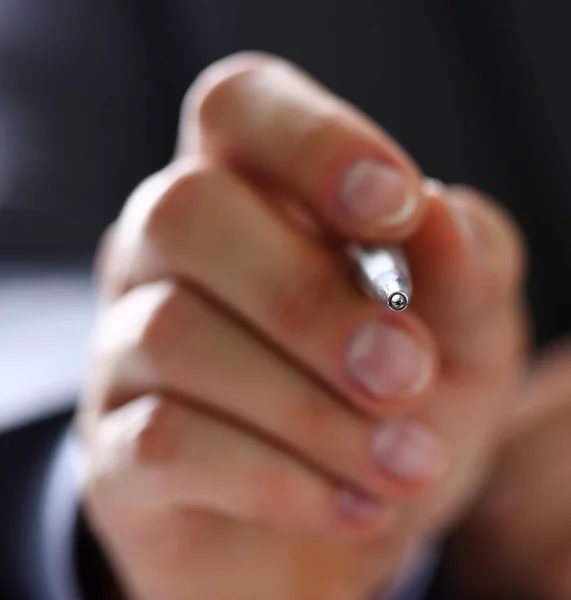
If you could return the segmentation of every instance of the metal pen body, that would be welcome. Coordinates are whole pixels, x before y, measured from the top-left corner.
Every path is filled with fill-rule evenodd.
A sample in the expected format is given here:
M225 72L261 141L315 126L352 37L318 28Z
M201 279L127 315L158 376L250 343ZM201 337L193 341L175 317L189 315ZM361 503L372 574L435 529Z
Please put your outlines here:
M406 258L403 251L399 247L392 246L368 248L352 243L348 248L348 252L355 265L359 282L363 290L367 295L384 303L392 310L399 311L406 309L410 301L412 289L409 270Z

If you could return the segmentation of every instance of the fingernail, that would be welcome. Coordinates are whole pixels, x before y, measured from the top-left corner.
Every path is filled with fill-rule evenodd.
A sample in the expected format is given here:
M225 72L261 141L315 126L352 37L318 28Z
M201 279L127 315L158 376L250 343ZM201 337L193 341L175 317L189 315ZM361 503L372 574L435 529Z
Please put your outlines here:
M441 473L444 467L444 460L440 443L432 432L421 425L412 421L396 419L386 421L379 426L373 438L373 452L379 467L393 476L405 480L417 480L433 477Z
M344 487L339 491L338 501L339 507L343 514L355 521L360 522L368 522L383 519L389 521L392 513L392 509L348 487Z
M385 226L395 225L403 222L410 217L416 207L417 201L415 193L409 188L402 172L391 166L385 165L368 160L362 160L351 167L345 175L341 189L341 203L348 216L353 220L360 223L366 223L372 221Z
M379 321L367 324L355 335L348 348L347 360L350 373L357 382L372 394L378 396L402 393L419 393L426 385L430 377L431 363L428 353L403 329Z
M492 260L497 246L496 233L495 229L489 219L485 219L478 210L472 207L467 196L470 193L459 190L451 190L447 195L448 203L452 211L453 216L461 233L466 241L468 246L481 262L488 263Z

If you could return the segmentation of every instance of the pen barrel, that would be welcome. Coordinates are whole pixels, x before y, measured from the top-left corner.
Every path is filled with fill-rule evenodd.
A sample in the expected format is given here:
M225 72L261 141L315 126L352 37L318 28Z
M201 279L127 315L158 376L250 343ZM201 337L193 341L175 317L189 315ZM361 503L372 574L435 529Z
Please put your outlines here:
M395 247L365 248L352 244L349 249L349 254L355 262L359 282L364 292L369 296L385 303L391 308L391 299L396 294L404 295L407 305L410 300L412 290L409 270L407 261L403 251L399 248Z

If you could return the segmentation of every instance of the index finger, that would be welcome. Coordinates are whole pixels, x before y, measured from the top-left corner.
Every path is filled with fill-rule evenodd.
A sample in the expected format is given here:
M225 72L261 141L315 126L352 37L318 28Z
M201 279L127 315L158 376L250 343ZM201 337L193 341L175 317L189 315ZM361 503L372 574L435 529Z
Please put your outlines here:
M308 208L340 235L365 242L391 242L403 240L421 221L423 204L418 167L389 135L354 108L334 95L297 68L283 60L257 55L239 55L216 63L204 72L188 93L182 125L180 151L187 152L192 139L192 150L208 151L238 170L274 182L307 204Z

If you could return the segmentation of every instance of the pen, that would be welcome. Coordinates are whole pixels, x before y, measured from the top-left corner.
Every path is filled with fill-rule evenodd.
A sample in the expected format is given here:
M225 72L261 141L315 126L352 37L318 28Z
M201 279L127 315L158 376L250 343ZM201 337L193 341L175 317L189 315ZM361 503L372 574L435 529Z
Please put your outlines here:
M353 262L356 269L358 282L363 291L369 296L386 304L388 308L394 311L401 311L406 309L410 301L411 293L411 286L409 270L406 258L403 251L395 246L367 248L356 244L351 244L348 248L348 253Z

